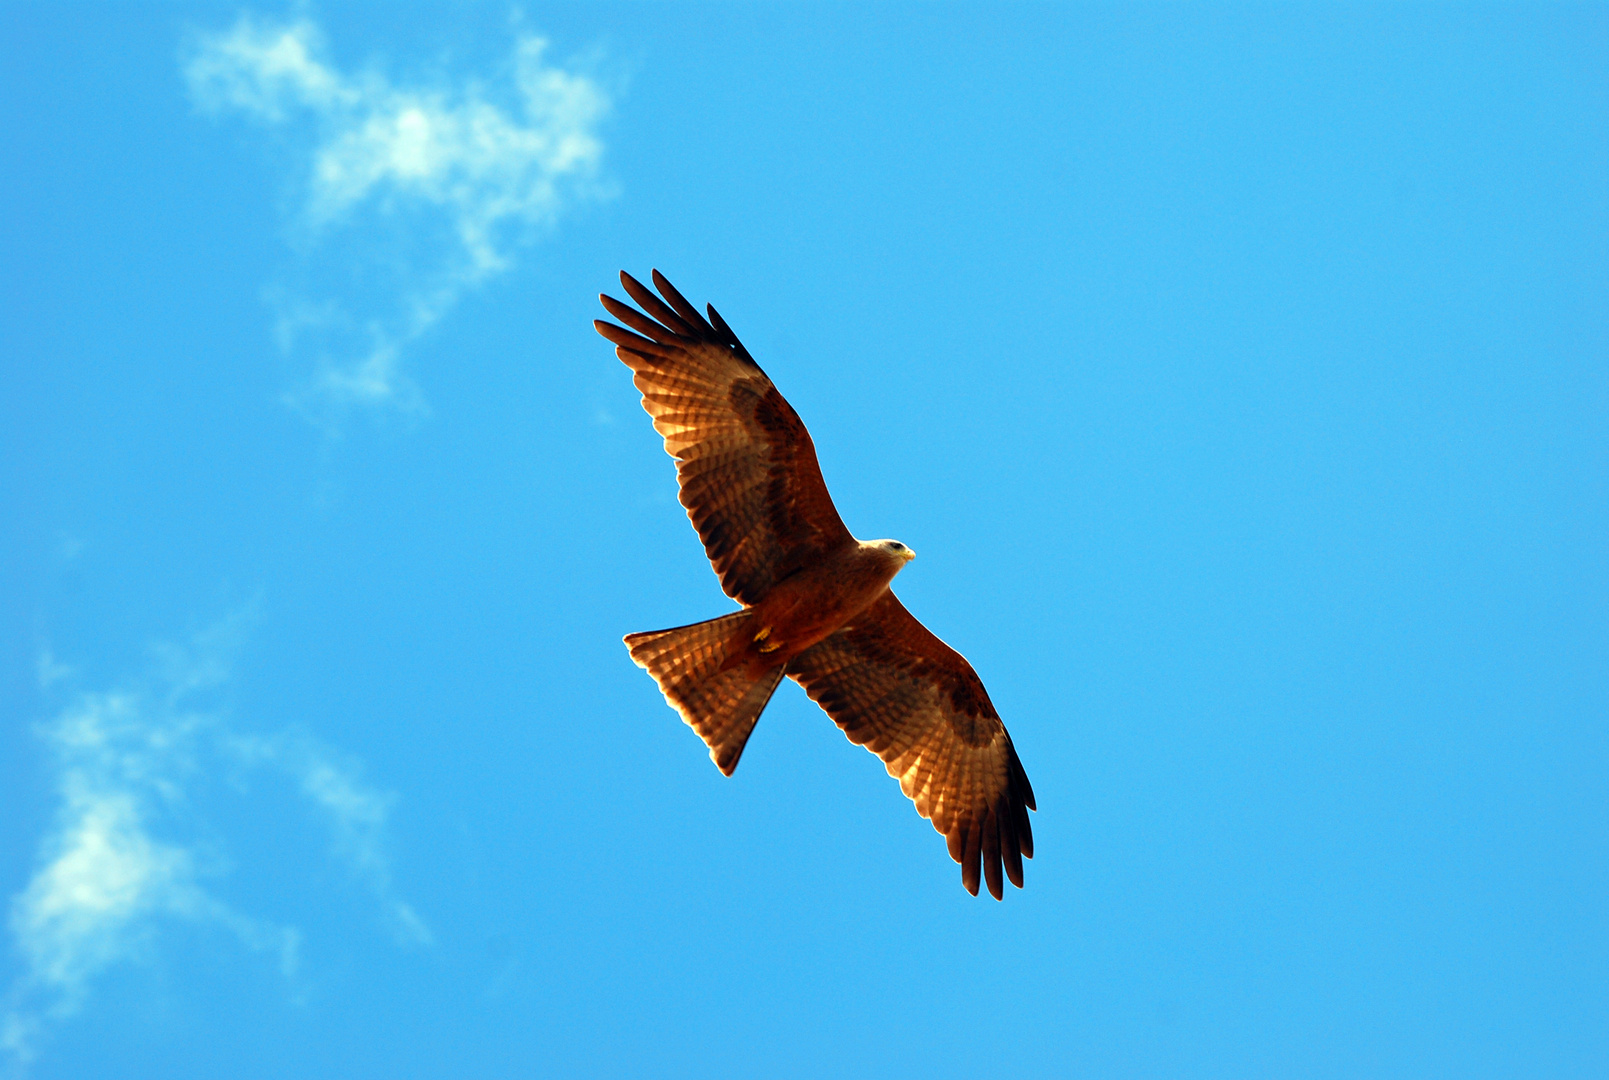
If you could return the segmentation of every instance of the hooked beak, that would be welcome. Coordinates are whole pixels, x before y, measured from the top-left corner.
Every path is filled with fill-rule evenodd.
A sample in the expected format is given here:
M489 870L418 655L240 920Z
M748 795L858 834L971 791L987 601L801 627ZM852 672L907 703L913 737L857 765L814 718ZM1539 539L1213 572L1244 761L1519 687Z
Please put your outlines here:
M901 554L903 559L908 563L915 558L915 552L907 547Z

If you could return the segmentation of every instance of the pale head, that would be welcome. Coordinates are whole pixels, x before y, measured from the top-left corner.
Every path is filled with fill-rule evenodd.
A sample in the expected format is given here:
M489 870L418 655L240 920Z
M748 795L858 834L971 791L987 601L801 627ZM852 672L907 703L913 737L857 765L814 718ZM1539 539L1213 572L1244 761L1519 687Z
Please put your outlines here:
M915 557L915 552L899 541L887 539L860 542L862 548L875 550L895 560L897 568L901 568Z

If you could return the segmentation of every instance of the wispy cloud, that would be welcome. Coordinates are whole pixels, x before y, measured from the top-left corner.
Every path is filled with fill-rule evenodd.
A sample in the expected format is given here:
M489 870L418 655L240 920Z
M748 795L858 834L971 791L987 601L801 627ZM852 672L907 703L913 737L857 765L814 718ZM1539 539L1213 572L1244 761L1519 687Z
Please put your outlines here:
M510 59L490 78L470 77L400 86L376 68L344 73L331 64L319 26L307 19L279 23L244 14L228 32L196 35L183 68L195 102L207 113L240 115L291 134L299 180L297 221L310 253L322 253L324 277L352 281L356 264L381 269L382 287L336 289L279 285L268 292L278 311L277 338L286 350L312 353L317 374L296 400L311 410L365 404L420 410L423 398L400 370L401 352L454 307L464 293L511 266L516 249L537 237L568 208L605 192L597 176L604 148L597 131L609 108L608 94L594 78L549 62L547 42L535 35L517 35ZM342 247L331 242L338 234L351 241Z
M82 1006L98 977L112 967L153 957L164 939L188 926L220 927L248 951L268 954L284 977L294 980L301 965L301 933L295 926L244 911L221 895L240 845L227 844L216 797L220 778L266 768L284 774L328 830L331 852L378 903L399 941L427 945L432 938L423 921L394 892L386 849L387 820L395 797L366 785L356 764L304 733L288 730L268 736L241 731L221 708L203 706L204 693L228 680L231 655L248 615L224 620L187 647L159 647L153 673L132 685L80 694L37 731L50 756L58 802L53 825L41 843L39 866L29 883L10 900L9 926L24 969L9 991L0 1021L0 1046L21 1062L29 1060L49 1024L67 1018ZM41 661L41 684L61 680L59 664Z
M245 765L274 767L295 778L299 794L322 816L331 838L331 853L349 867L357 881L378 900L392 932L401 944L429 945L434 937L412 907L394 895L387 845L387 823L396 796L372 788L361 782L361 767L301 732L282 732L273 736L233 735L228 740L229 753Z

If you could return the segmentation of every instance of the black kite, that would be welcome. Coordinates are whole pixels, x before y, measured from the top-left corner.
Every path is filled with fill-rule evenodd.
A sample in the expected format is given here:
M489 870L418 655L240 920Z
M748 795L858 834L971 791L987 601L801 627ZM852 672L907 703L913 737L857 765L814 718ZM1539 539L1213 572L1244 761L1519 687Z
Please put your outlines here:
M643 312L604 294L602 304L630 330L598 319L594 324L632 371L647 411L677 466L681 498L727 594L743 606L738 612L687 627L628 635L624 641L684 720L702 737L721 772L731 775L758 717L784 675L794 678L854 742L879 755L917 809L946 838L967 890L976 896L982 875L995 899L1003 897L1002 873L1021 888L1023 858L1033 856L1029 812L1036 802L1012 743L973 667L908 613L888 586L914 554L896 540L857 541L842 523L824 484L810 436L798 417L711 305L707 320L655 270L657 295L623 272L622 285Z

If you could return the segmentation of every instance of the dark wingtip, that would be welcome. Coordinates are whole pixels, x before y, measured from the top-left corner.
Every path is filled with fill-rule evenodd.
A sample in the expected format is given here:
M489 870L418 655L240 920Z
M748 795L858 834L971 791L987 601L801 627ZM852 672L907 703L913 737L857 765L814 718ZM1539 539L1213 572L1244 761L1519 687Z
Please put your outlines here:
M708 339L716 338L714 329L688 300L668 280L660 271L654 268L651 272L651 279L660 294L681 319L694 329L698 336Z
M1024 878L1018 815L1008 801L1003 805L999 814L1001 850L1006 876L1016 888L1022 889L1024 882Z
M696 339L702 335L696 325L698 319L691 323L653 292L625 271L621 271L621 281L626 292L649 317L658 321L675 335Z
M619 342L616 335L624 333L623 329L602 319L594 319L592 323L596 332L618 346Z
M982 866L982 852L981 847L982 831L978 822L973 820L966 823L965 830L965 840L964 859L962 866L963 884L972 896L978 895Z
M1003 892L1000 835L1000 824L995 814L992 813L985 817L983 824L982 849L983 870L989 893L997 900L1003 900Z
M743 361L757 368L757 364L712 304L706 305L710 323L722 342L730 348Z

